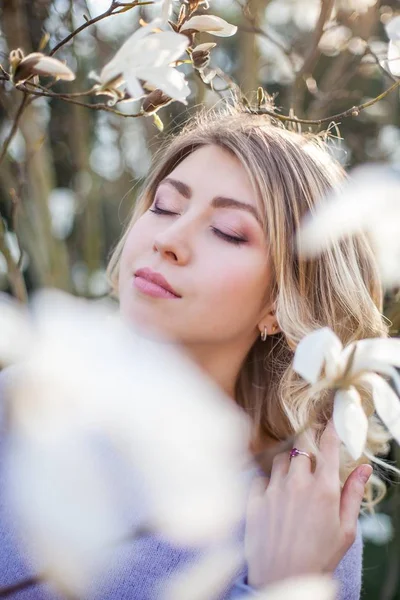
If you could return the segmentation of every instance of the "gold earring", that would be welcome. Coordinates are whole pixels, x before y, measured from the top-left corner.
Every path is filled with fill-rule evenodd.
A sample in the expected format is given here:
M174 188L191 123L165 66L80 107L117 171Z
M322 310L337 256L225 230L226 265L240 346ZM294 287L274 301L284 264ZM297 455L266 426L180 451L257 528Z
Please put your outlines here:
M263 342L266 341L268 335L267 326L264 326L264 330L261 334L261 339Z

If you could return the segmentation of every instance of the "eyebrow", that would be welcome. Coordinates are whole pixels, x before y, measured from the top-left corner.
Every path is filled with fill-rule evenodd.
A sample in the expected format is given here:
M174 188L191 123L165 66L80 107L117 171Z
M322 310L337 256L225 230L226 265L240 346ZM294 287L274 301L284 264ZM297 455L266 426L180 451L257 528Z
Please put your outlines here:
M221 196L217 196L212 199L211 206L214 208L233 208L246 211L253 215L262 228L263 227L263 223L255 207L251 205L232 198ZM160 181L159 185L164 184L170 184L183 196L187 199L191 199L192 195L192 190L188 185L181 181L168 177Z

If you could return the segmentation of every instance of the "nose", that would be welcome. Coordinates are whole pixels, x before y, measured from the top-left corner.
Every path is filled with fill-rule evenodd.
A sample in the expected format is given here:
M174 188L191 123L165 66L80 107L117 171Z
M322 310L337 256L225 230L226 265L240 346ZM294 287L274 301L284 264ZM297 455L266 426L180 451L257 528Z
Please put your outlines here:
M189 243L190 234L187 228L179 227L177 222L174 223L155 236L153 246L153 251L160 253L163 258L178 265L184 265L189 262L191 254Z

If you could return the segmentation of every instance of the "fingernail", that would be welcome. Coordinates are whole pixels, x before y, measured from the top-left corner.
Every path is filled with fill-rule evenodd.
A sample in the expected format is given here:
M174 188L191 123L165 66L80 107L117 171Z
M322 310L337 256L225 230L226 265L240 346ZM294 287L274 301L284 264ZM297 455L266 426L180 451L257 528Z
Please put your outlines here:
M359 470L358 474L360 479L363 483L365 485L370 477L372 473L373 469L371 465L363 465Z

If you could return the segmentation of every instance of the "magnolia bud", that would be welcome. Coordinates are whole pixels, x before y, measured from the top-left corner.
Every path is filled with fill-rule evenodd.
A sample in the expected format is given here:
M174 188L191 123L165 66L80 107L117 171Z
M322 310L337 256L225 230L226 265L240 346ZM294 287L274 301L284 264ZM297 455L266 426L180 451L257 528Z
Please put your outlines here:
M142 104L142 109L143 113L150 114L154 113L162 107L168 105L173 99L167 95L159 89L155 89L144 98Z

